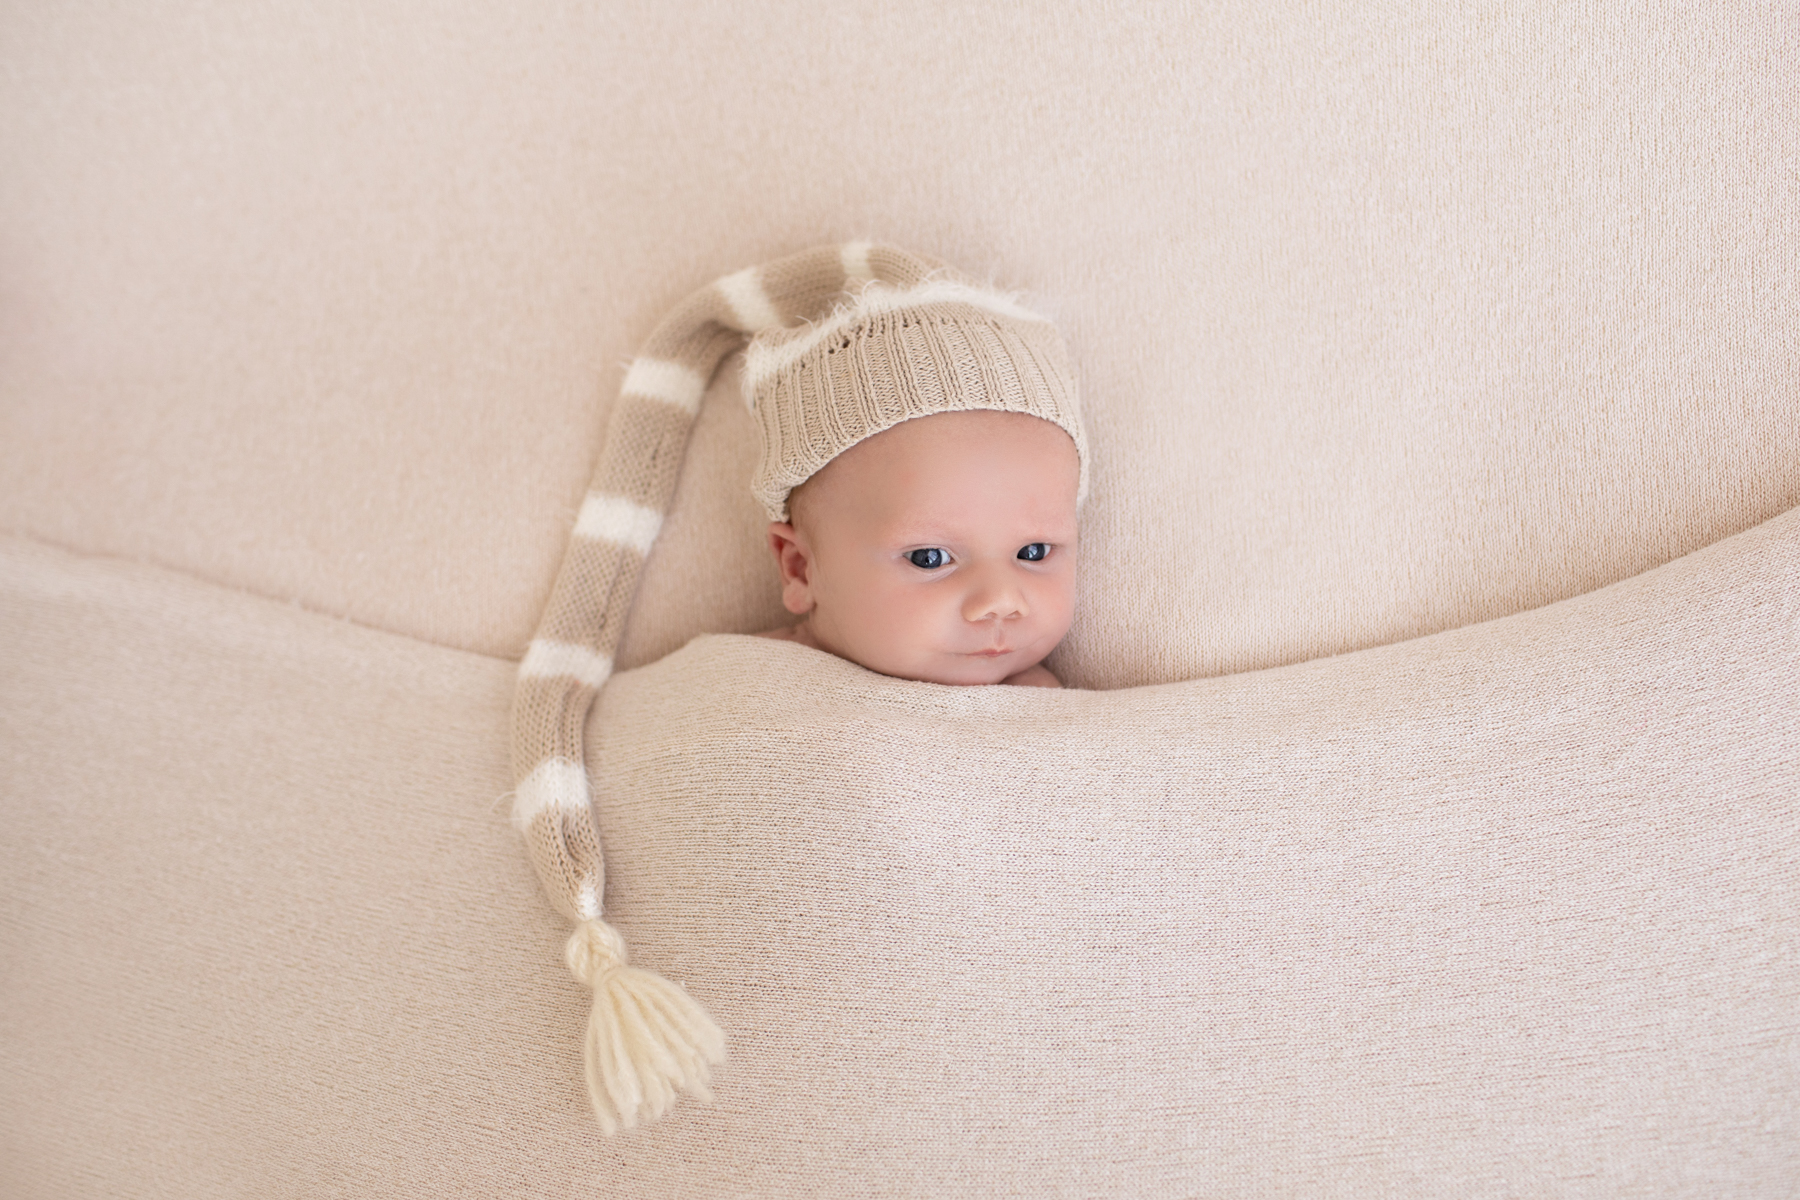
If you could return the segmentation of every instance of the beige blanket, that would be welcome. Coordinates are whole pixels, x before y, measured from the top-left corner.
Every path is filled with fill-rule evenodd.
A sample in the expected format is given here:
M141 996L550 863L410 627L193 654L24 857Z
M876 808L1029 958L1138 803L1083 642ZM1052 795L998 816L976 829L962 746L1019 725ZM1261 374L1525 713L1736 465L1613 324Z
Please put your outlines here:
M15 5L0 37L0 1138L0 1196L790 1197L898 1194L1787 1196L1798 1177L1794 517L1800 498L1800 130L1792 5L1290 5L640 0L538 7L405 1L330 5ZM1017 755L1019 794L942 798L972 771L955 737L863 799L768 785L765 727L817 686L834 666L711 640L652 671L718 682L733 655L785 673L779 703L738 728L739 762L624 734L653 715L637 674L615 680L598 774L661 764L659 789L603 796L610 902L640 961L685 981L730 1034L716 1103L604 1140L580 1084L585 997L557 957L565 935L507 821L506 710L628 359L667 307L719 271L830 239L892 238L1026 289L1070 337L1093 419L1096 477L1083 528L1086 600L1054 669L1091 689L1204 678L1187 736L1158 759L1115 730L1096 742L1130 786L1106 802L1054 792L1061 743ZM709 394L617 662L650 665L701 632L764 629L782 614L747 481L755 433L730 379ZM1090 704L1149 720L1163 692L1002 699L1081 730ZM925 734L903 704L879 735L787 759L892 762Z
M645 961L683 981L726 1027L732 1050L713 1110L685 1104L657 1137L671 1171L700 1145L741 1148L743 1177L777 1190L753 1163L758 1145L807 1143L820 1194L999 1194L1013 1188L1069 1194L1221 1194L1281 1177L1295 1194L1678 1192L1683 1182L1800 1179L1800 1141L1781 1133L1800 1104L1800 958L1800 510L1643 576L1530 613L1381 649L1236 677L1108 692L949 688L889 679L791 643L709 636L606 687L589 728L589 767L612 871L607 907Z
M579 1039L589 1002L555 956L567 926L549 907L506 819L503 728L514 664L357 627L144 567L0 541L0 773L15 804L0 849L0 1177L7 1195L794 1197L865 1195L1780 1196L1800 1174L1796 1011L1800 1013L1800 513L1791 513L1644 576L1547 608L1419 641L1262 673L1114 693L943 690L883 680L788 645L717 636L611 681L589 732L611 869L607 904L643 962L685 982L730 1035L713 1107L686 1102L653 1126L603 1138L580 1082ZM1050 733L1016 733L1007 720L1028 713Z

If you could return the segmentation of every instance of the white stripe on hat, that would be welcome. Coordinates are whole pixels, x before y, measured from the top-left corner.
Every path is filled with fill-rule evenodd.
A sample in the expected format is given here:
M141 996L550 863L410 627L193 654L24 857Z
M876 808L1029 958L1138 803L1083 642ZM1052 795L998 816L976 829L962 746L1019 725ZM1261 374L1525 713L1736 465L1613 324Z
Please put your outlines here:
M585 538L610 541L647 555L658 534L663 518L661 513L619 497L595 493L588 495L583 503L575 527L576 535Z
M680 363L640 356L630 364L621 388L621 392L645 397L668 403L690 414L697 413L708 382L696 371Z
M579 884L575 900L576 913L583 920L593 920L599 918L602 910L594 882L591 878L584 878Z
M526 830L535 818L546 812L588 815L592 812L588 778L583 765L567 759L551 757L543 760L518 786L515 792L512 819L517 829Z
M520 677L571 677L592 688L599 688L611 674L613 666L611 658L582 645L547 639L533 639L520 665Z
M746 332L753 333L780 325L781 318L761 282L757 268L751 267L718 280L717 285L732 311L737 327Z
M877 286L866 287L854 301L811 327L804 334L771 347L753 339L747 350L743 372L746 396L780 370L810 353L819 343L868 316L928 305L948 303L962 304L1022 321L1045 323L1049 319L1025 308L1012 296L945 279L933 279L906 290Z
M871 281L875 278L869 257L872 242L864 241L845 243L840 250L840 258L846 279L852 281Z

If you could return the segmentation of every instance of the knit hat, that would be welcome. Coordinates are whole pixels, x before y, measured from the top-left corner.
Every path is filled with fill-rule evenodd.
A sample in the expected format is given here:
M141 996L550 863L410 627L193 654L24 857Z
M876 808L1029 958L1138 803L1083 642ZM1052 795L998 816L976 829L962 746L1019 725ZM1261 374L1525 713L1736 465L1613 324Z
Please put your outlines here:
M933 261L884 245L853 243L818 248L723 277L690 295L659 323L626 372L605 440L538 631L520 663L512 717L513 815L551 904L577 925L564 950L569 969L595 996L584 1046L588 1088L599 1123L609 1133L661 1115L683 1091L705 1099L711 1066L723 1060L724 1034L681 985L629 964L624 940L601 916L605 870L584 741L588 711L613 669L613 658L642 571L672 499L691 428L711 378L724 356L753 338L745 385L762 428L763 452L753 489L773 518L783 519L789 491L855 443L912 417L971 409L1017 410L1053 421L1073 437L1087 478L1086 448L1063 346L1050 324L1007 297L960 282ZM829 311L849 291L849 305Z
M940 413L983 409L1025 413L1056 423L1074 440L1080 462L1078 501L1087 493L1087 451L1065 347L1054 326L1007 295L976 287L938 270L911 288L868 282L846 303L816 324L765 329L750 341L742 377L745 398L758 420L762 453L750 485L772 521L786 521L788 493L856 443L909 419Z

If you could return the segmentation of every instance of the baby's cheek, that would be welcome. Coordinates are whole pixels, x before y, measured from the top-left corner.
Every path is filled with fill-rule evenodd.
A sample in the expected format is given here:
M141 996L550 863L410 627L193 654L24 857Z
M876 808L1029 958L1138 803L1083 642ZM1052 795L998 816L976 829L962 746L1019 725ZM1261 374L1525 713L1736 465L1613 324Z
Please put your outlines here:
M870 606L866 637L885 654L909 662L929 653L941 636L940 622L930 598L915 589L889 589Z
M1065 576L1054 580L1048 595L1046 606L1051 615L1051 623L1055 628L1057 637L1066 632L1072 621L1076 600L1075 582L1072 570Z

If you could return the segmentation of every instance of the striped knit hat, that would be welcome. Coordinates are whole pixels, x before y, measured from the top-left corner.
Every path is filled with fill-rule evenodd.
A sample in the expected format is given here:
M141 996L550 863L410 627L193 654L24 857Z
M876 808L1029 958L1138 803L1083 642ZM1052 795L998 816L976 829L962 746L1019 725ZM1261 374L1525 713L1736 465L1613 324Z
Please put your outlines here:
M565 949L569 969L596 993L585 1046L589 1092L600 1124L609 1132L664 1113L681 1090L706 1097L710 1065L723 1060L723 1034L679 985L628 964L623 939L601 916L604 867L585 758L584 729L593 700L607 679L641 571L670 504L692 422L720 360L752 337L745 387L762 429L763 453L753 488L774 519L784 519L788 493L835 456L865 438L915 416L977 408L1032 413L1065 428L1080 451L1084 492L1087 453L1062 343L1049 323L1008 298L953 279L938 263L890 247L857 243L815 249L725 277L690 296L660 323L626 373L604 445L537 634L520 664L513 716L514 822L523 835L549 900L577 926ZM849 290L854 299L831 312Z
M743 372L744 394L758 421L762 455L750 487L772 521L787 521L787 494L853 445L911 418L946 412L985 409L1032 414L1062 427L1075 442L1081 467L1078 501L1086 495L1088 455L1066 351L1055 327L1005 294L979 288L939 272L910 287L868 282L856 288L852 299L819 322L794 326L772 325L758 332L749 344ZM845 247L846 269L852 280L873 280L868 247Z

